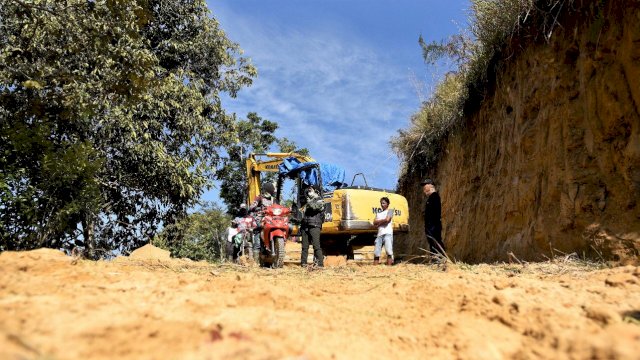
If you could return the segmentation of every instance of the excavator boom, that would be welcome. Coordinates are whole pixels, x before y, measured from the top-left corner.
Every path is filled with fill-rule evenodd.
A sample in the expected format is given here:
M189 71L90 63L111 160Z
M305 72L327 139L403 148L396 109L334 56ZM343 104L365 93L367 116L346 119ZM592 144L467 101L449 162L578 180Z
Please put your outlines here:
M261 186L261 178L260 174L263 172L278 172L278 167L286 158L293 157L302 162L311 162L315 160L310 157L296 153L271 153L255 154L251 153L246 161L246 166L248 186L248 199L247 203L249 204L260 194Z

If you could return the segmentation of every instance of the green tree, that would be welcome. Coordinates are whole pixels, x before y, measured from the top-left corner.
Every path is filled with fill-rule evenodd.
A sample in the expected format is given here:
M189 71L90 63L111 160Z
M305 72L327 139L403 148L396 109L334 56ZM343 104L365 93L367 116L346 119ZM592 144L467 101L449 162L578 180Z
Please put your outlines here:
M277 141L277 145L279 149L280 152L286 152L284 153L294 152L302 155L309 156L309 150L306 148L299 148L294 141L288 139L288 138L284 137L283 138L279 138Z
M246 58L241 57L239 46L229 40L202 0L98 0L94 1L80 0L0 0L0 170L0 250L25 249L43 246L69 248L76 245L85 246L92 257L98 249L127 251L148 241L163 224L167 225L186 217L186 209L193 205L213 177L220 160L219 148L233 144L235 137L233 118L224 113L219 98L221 91L235 96L241 87L250 85L257 72Z
M280 152L298 152L307 155L309 151L305 148L297 148L296 144L285 137L281 138L277 138L274 134L278 127L277 123L264 119L252 112L248 114L246 120L239 120L235 122L237 133L237 139L234 144L228 147L228 156L222 159L222 165L218 170L216 176L221 179L220 190L220 196L228 206L230 213L235 213L242 203L246 202L247 192L246 165L245 161L250 153L266 153L272 146L277 145Z
M212 262L221 260L225 256L226 232L231 222L229 215L218 205L214 203L205 203L198 211L188 215L179 221L167 226L156 236L152 242L153 245L169 250L174 257L187 258L198 261L203 260Z

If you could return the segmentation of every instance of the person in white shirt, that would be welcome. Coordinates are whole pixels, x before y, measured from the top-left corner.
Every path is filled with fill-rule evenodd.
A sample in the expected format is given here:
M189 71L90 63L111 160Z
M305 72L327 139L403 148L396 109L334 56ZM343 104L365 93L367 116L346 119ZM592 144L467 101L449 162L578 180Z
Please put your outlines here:
M238 230L237 226L233 221L232 223L227 229L227 244L226 248L227 260L231 262L233 262L237 256L237 254L234 247L233 237L237 234L238 234Z
M377 237L375 241L374 260L374 265L378 265L383 243L387 254L387 265L393 265L393 227L392 225L393 209L388 209L390 202L389 197L383 197L380 200L382 211L377 213L373 224L378 227Z

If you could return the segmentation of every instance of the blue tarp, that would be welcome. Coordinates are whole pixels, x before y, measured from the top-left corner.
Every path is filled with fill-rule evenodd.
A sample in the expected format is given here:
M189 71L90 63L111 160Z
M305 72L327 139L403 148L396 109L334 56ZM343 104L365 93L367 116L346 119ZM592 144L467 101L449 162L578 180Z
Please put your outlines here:
M323 185L323 191L332 191L345 185L344 181L345 175L345 170L341 167L334 164L325 163L307 162L303 163L294 157L290 157L283 160L283 161L279 166L279 173L287 176L299 169L314 164L319 164ZM300 171L298 177L301 178L304 183L310 185L318 185L318 180L317 171L315 167Z
M296 169L301 166L302 162L297 159L298 158L292 157L288 157L290 158L285 158L282 163L278 166L279 174L288 175L289 172ZM308 164L312 164L310 163L305 163Z

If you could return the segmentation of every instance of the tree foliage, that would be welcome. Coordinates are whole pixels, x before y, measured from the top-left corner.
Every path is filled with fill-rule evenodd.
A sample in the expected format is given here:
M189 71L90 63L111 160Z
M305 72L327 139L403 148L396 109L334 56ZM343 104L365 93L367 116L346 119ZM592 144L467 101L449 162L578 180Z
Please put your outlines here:
M224 256L226 241L226 231L231 222L230 218L222 208L214 203L205 203L198 211L188 215L179 221L169 225L162 230L159 235L154 238L152 244L170 251L173 257L187 258L198 261L203 260L212 262L221 260Z
M223 91L234 97L241 87L250 85L256 71L235 43L231 42L208 11L204 0L95 0L36 0L32 1L2 0L0 4L0 206L0 250L26 249L44 246L67 248L77 245L108 251L116 248L126 251L148 241L163 223L170 224L186 215L186 208L193 205L214 175L213 169L220 163L219 149L235 142L234 120L223 111L218 96Z
M295 143L285 137L277 138L275 134L279 124L262 118L253 112L247 115L247 119L235 121L237 135L236 142L228 148L227 157L221 160L222 165L218 170L216 176L221 179L220 190L220 196L226 203L232 214L242 203L246 202L247 192L246 165L245 161L250 153L265 153L274 145L278 147L280 152L297 152L307 155L309 151L305 148L298 148Z

